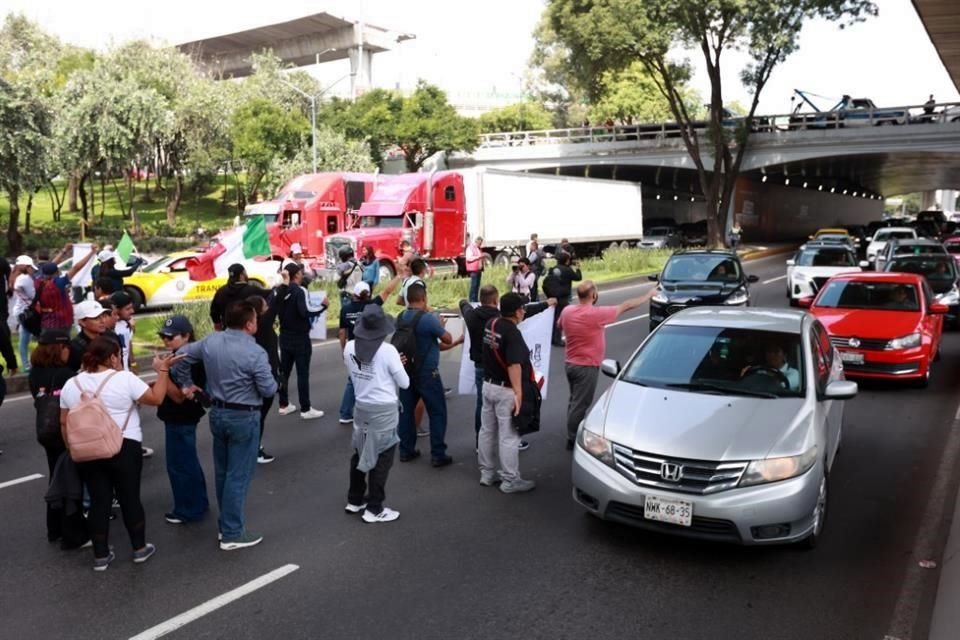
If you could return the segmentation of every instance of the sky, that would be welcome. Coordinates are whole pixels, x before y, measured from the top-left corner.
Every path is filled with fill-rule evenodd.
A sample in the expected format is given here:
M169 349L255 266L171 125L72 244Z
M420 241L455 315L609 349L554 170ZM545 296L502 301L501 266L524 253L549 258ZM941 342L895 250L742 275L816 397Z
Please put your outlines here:
M41 0L0 0L0 13L20 11L65 41L102 50L130 39L145 38L160 43L175 44L297 18L320 11L415 35L417 39L400 44L396 51L375 55L373 65L374 86L409 88L421 77L444 88L458 104L486 101L490 94L519 98L522 92L522 80L533 44L531 34L543 10L544 0L333 0L323 1L285 0L244 3L241 11L236 3L217 0L167 0L157 3L137 3L126 0L97 0L93 3ZM827 22L812 22L805 27L798 51L775 71L761 97L759 114L789 113L794 88L824 96L813 100L823 109L830 109L843 94L871 98L880 106L921 105L932 92L938 101L954 101L960 98L909 0L876 0L881 15L843 30ZM750 97L737 79L744 60L735 52L727 52L724 62L724 99L748 105ZM309 70L325 84L337 83L331 94L346 92L349 63L342 59ZM698 70L693 79L694 88L707 95L707 76ZM697 56L691 53L690 60L697 66Z

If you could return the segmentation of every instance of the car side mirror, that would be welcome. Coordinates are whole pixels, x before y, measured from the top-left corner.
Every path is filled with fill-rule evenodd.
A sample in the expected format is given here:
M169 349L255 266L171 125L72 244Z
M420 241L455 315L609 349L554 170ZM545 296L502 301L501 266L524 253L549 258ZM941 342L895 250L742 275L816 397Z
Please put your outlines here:
M786 266L791 267L795 266L796 263L794 259L789 259L787 260L786 261Z
M754 275L748 275L747 278L747 282L751 283L755 283L759 281L759 280L758 276Z
M659 280L659 275L657 274L652 274L648 275L648 280L654 282L658 282Z
M854 398L858 392L858 385L856 382L847 380L838 380L828 384L822 395L823 399L838 400L845 400Z
M860 268L865 269L870 267L870 263L866 260L860 260L858 264Z
M803 297L796 300L799 307L804 308L811 308L814 298L812 297Z
M619 375L621 368L619 361L612 359L604 359L601 364L601 371L610 378L615 378Z
M949 306L939 303L930 304L929 313L935 315L940 315L947 314L949 310Z

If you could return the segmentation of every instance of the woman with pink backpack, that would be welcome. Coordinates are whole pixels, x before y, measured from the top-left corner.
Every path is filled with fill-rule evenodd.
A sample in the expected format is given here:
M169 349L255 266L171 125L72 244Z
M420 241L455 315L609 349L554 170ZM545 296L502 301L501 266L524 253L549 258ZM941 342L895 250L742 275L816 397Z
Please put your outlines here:
M133 563L145 563L157 549L145 540L145 513L139 497L143 459L141 450L142 434L137 404L158 406L166 396L170 366L183 356L156 356L152 362L158 378L151 388L136 375L122 369L120 347L116 341L101 335L91 342L83 357L81 371L64 385L60 396L61 422L67 447L90 494L91 502L87 525L94 543L94 571L105 571L116 557L108 542L112 498L116 495L133 549Z

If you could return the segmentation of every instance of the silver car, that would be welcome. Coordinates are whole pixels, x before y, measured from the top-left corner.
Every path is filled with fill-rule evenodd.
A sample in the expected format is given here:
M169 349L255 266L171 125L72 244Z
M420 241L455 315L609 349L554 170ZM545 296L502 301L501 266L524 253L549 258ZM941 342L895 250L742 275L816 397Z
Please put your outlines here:
M616 379L580 424L572 467L574 500L600 518L667 533L751 545L801 542L814 548L823 533L828 501L828 478L841 438L844 400L856 396L857 384L844 379L842 363L821 323L803 310L698 307L672 315L647 337L624 367L611 360L603 361L602 372Z

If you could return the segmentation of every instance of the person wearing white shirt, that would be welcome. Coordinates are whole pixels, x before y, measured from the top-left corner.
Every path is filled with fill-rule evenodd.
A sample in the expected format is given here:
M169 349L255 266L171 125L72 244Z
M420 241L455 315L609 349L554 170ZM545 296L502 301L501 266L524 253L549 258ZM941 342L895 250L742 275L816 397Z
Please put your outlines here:
M401 288L397 300L397 304L406 307L407 305L407 292L410 286L414 284L419 284L426 289L426 284L423 279L427 272L427 266L425 261L420 258L414 258L408 266L409 270L409 275L405 277L401 284Z
M399 441L397 429L399 422L399 389L409 387L410 381L399 352L392 344L385 342L385 337L394 331L394 324L379 305L367 305L360 315L354 328L354 339L348 342L343 351L343 359L354 387L356 399L354 414L352 446L354 451L350 462L350 483L346 513L363 513L362 518L367 523L389 522L399 518L399 512L384 506L385 486Z
M19 317L33 302L36 295L36 288L33 275L36 269L35 265L31 257L26 255L19 255L16 260L14 267L16 275L13 286L13 304L10 315L11 328L19 325L19 341L18 348L21 367L24 373L28 373L30 369L29 354L29 346L33 335L20 324Z
M536 275L530 270L530 261L526 258L520 258L517 265L514 266L511 273L507 276L506 281L511 288L512 292L523 296L528 303L531 299L531 290L533 289L536 279Z

